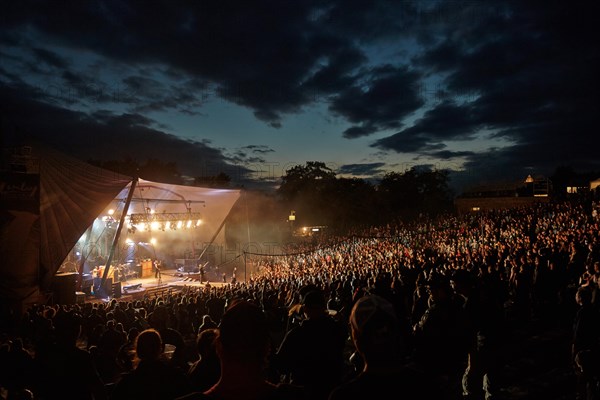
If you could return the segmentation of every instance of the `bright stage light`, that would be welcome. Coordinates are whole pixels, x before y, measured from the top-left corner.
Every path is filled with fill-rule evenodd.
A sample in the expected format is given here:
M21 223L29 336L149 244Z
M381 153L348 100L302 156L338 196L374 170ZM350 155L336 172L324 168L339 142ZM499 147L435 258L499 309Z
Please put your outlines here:
M155 230L159 229L160 225L159 222L155 221L150 224L150 228L153 230Z
M192 224L192 221L190 220L188 220L186 226L187 228L191 228Z
M155 238L152 238L151 237L150 242L152 245L156 245L157 241Z
M113 209L109 209L108 211L108 215L112 216L114 214L114 210Z

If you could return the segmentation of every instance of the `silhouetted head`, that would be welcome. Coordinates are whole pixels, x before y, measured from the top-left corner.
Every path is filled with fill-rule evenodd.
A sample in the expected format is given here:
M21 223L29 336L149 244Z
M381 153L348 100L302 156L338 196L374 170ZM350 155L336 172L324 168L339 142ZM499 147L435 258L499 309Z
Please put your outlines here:
M257 306L251 303L244 301L236 301L230 305L223 315L219 328L218 342L219 346L219 355L228 360L235 360L246 363L263 363L270 350L270 339L267 321L263 311Z
M164 350L163 343L159 332L154 329L146 329L137 336L135 345L137 358L141 360L147 360L158 359Z
M351 312L350 319L351 332L353 340L357 349L364 359L367 364L380 364L394 361L403 349L404 344L402 340L400 329L400 324L393 306L389 301L377 295L366 295L358 300L353 307Z

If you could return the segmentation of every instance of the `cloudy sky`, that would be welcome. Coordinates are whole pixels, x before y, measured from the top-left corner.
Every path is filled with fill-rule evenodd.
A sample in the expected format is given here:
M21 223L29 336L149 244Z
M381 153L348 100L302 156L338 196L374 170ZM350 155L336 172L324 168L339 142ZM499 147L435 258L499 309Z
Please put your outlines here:
M558 165L569 165L580 171L600 170L598 123L599 101L598 2L520 1L496 2L472 1L206 1L114 1L4 1L0 18L0 109L5 144L15 137L32 136L84 159L123 159L175 161L182 173L192 176L228 173L237 185L251 180L274 185L288 167L308 161L323 161L340 175L374 179L389 171L403 171L416 165L452 169L454 186L493 180L519 180L530 174L551 174Z

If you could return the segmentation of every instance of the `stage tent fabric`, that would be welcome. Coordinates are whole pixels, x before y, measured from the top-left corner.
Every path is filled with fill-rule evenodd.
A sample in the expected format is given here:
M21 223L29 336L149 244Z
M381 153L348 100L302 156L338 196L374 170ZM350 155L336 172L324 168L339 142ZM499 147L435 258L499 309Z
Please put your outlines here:
M4 164L0 176L0 300L26 302L39 296L50 289L54 276L67 256L82 237L106 210L112 207L118 208L126 197L132 184L133 178L96 167L42 146L28 149L26 153L11 158L16 162ZM150 207L157 207L160 212L181 212L190 211L202 213L202 227L196 230L197 240L206 241L214 239L228 214L240 194L239 190L225 190L174 185L138 180L128 213L144 213Z
M157 226L152 228L152 232L141 232L138 224L136 235L124 231L121 236L127 236L136 241L142 238L146 240L151 236L159 241L154 250L155 255L159 253L157 257L162 259L161 255L172 251L174 247L181 248L182 244L191 251L190 257L198 258L202 251L211 244L223 245L224 235L217 235L223 232L223 225L233 206L240 196L240 190L208 188L158 183L139 179L135 187L127 213L146 220L167 221L166 226L156 222ZM109 209L117 210L119 214L125 203L131 187L130 182L104 210L104 215L108 214ZM185 226L189 222L194 227L190 229ZM181 221L180 227L175 221ZM173 225L173 229L168 225Z

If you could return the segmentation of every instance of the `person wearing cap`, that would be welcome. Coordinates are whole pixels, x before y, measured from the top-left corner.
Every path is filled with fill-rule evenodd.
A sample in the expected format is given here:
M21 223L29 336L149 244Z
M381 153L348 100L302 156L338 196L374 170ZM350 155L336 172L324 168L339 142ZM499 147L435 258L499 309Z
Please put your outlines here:
M351 337L354 345L362 360L363 368L359 375L333 389L327 400L379 399L396 398L411 399L415 398L424 399L434 398L439 400L441 391L426 380L422 372L408 366L405 356L406 345L404 341L401 326L393 306L389 301L377 295L369 294L357 300L351 311L350 319Z
M305 387L309 399L326 399L330 391L341 382L344 369L344 349L348 335L346 328L327 312L325 295L319 288L313 288L304 293L302 300L302 311L305 318L299 326L295 326L287 332L273 360L275 369L288 378L291 383Z

